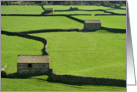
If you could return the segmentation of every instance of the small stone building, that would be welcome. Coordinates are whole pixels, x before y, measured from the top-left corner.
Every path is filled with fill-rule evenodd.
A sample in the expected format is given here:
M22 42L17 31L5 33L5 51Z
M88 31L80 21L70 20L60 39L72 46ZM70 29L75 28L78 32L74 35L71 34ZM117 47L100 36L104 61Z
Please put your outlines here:
M37 56L38 55L33 56L21 55L18 56L17 65L17 72L19 75L22 74L47 74L49 70L49 59L50 59L49 55L45 55Z
M43 14L53 14L54 10L53 8L45 8Z
M84 30L99 30L101 27L101 21L99 20L85 20L84 25Z
M69 11L70 10L78 10L78 7L70 7Z
M116 4L115 7L116 8L121 8L121 5L120 4Z

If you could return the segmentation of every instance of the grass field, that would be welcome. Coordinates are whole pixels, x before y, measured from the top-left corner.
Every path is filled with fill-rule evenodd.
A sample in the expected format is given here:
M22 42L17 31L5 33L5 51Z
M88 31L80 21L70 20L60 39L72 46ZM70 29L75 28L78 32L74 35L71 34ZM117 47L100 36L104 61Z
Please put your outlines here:
M50 68L54 69L56 74L68 74L82 76L98 77L105 78L109 78L122 79L126 80L126 33L115 32L111 32L108 30L101 30L103 29L92 32L79 32L75 31L69 32L50 32L30 34L29 35L45 38L48 42L48 46L47 50L51 58L50 63ZM53 83L47 81L48 76L44 75L39 76L32 76L28 78L1 78L1 87L2 91L125 91L126 87L107 86L93 85L74 85L59 83ZM69 29L76 28L83 29L84 24L66 17L64 16L38 16L40 17L32 16L1 16L1 30L12 32L17 32L38 30L51 29ZM9 74L16 73L17 71L17 59L18 55L42 55L41 49L43 48L43 44L41 42L37 41L16 36L8 36L1 33L1 68L5 64L9 65L8 66L5 71ZM102 11L67 11L63 12L54 12L54 14L92 14L92 16L72 16L82 20L101 20L102 27L120 29L126 29L126 16L115 15L103 16L93 16L96 14L109 14ZM41 14L43 11L40 6L1 6L1 14ZM109 7L97 6L78 6L79 9L91 10L98 9L110 9ZM63 6L52 5L43 7L52 8L56 10L67 10L71 6ZM122 14L126 14L126 10L114 9L109 11Z

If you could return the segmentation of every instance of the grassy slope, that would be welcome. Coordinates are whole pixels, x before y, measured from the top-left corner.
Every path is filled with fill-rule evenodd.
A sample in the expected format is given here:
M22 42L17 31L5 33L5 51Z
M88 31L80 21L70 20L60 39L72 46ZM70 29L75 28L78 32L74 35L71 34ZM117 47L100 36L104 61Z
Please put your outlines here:
M118 16L114 15L116 16L112 15L114 16L74 16L74 17L84 20L101 20L101 26L104 27L111 28L122 29L126 29L126 16Z
M50 61L51 63L50 67L54 69L56 73L61 74L69 74L85 76L103 77L108 78L126 79L126 34L114 33L110 33L104 30L98 30L100 31L86 33L76 32L57 32L49 33L31 34L47 39L49 44L48 47L48 51L50 55L51 59ZM38 91L66 91L93 91L102 90L106 91L115 90L125 90L125 88L121 87L98 86L88 85L82 86L74 85L70 85L58 83L52 83L45 81L48 76L35 76L37 77L32 77L28 79L8 79L2 78L1 81L3 91L9 90L10 91ZM24 31L44 29L65 28L83 28L83 24L77 22L65 17L10 17L2 16L1 25L1 29L8 31ZM1 35L1 65L8 64L8 68L5 70L9 73L15 73L16 69L17 55L21 54L22 55L40 55L43 44L37 41L31 40L25 38L17 37L12 37L4 35ZM88 16L90 17L84 16L74 16L81 19L101 19L102 23L102 26L111 28L115 28L126 29L126 16ZM22 8L17 8L14 6L2 6L1 11L2 9L2 14L7 13L16 14L14 13L36 14L40 14L41 7L37 6L30 6L24 7L26 6L19 6ZM49 7L53 7L56 9L67 9L71 6L47 6ZM80 6L81 9L88 9L92 8L99 9L103 7L84 6ZM17 84L13 84L13 82L16 83Z
M41 7L42 6L34 6L36 5L32 6L28 5L29 6L19 6L12 5L8 6L1 6L1 11L2 9L1 14L41 14L43 11ZM99 6L76 6L80 9L90 10L99 9L109 9L109 7L105 7L101 6L97 7ZM72 6L65 6L61 5L63 6L59 5L61 6L55 5L47 5L43 7L48 8L53 8L55 10L66 10L70 8ZM16 8L17 7L19 8Z
M40 36L45 38L47 39L49 44L48 51L51 57L51 66L54 70L55 68L56 73L63 74L70 74L84 76L91 76L98 77L126 79L126 71L124 66L126 66L126 49L125 44L126 46L126 40L125 42L126 35L124 34L104 33L94 32L96 33L86 33L70 32L72 33L66 32L61 32L57 33L53 33L39 34L35 34L36 36ZM104 72L105 70L105 74Z
M25 31L36 30L51 29L63 29L61 28L65 29L78 28L83 28L82 24L73 20L70 20L69 18L58 16L57 18L56 16L52 17L51 16L45 17L19 17L13 16L15 17L6 16L2 16L1 23L2 27L1 28L8 31L15 32ZM57 24L58 22L58 26Z
M126 14L126 10L123 10L115 9L113 10L107 10L109 11L121 14Z

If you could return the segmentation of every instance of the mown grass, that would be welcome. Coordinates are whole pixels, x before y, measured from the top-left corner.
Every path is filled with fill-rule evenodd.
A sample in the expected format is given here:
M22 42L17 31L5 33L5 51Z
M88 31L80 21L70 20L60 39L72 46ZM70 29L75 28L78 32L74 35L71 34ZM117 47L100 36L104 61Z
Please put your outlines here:
M74 31L70 32L55 32L45 33L29 34L36 36L45 38L48 42L48 52L51 58L50 63L50 68L54 69L56 74L69 74L82 76L101 77L105 78L126 79L126 33L117 33L109 32L106 30L99 30L94 32L78 32ZM74 85L59 83L54 83L46 81L48 76L44 75L40 76L33 76L29 78L1 78L1 85L2 91L124 91L127 89L124 87L106 86L84 85ZM65 17L37 17L33 17L1 16L1 29L6 31L15 32L48 29L59 29L78 28L82 29L84 25L83 24ZM42 55L41 49L43 48L43 44L40 42L16 36L9 36L1 34L1 68L5 64L7 64L6 72L10 74L17 72L17 55ZM104 27L122 29L126 29L126 16L73 16L83 20L101 20L102 26ZM43 10L38 6L1 6L1 14L40 14ZM81 9L108 9L108 7L96 6L77 6ZM53 7L57 10L69 9L70 6L43 6L49 8ZM61 14L66 13L70 14L76 12L58 12ZM86 13L84 11L78 12L76 13Z

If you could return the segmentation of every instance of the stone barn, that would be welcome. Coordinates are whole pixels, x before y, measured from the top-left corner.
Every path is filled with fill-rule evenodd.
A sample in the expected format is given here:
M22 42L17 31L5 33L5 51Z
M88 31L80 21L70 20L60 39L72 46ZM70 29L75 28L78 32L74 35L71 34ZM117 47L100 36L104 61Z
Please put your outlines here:
M70 7L69 11L70 10L78 10L78 7Z
M37 56L38 55L33 56L21 55L18 56L17 65L17 72L19 75L22 74L47 74L49 71L49 59L50 59L49 55L45 55Z
M43 14L53 14L54 10L53 8L45 8Z
M121 8L121 5L120 4L116 4L115 7L116 8Z
M101 21L99 20L85 20L84 25L84 30L99 30L101 27Z

